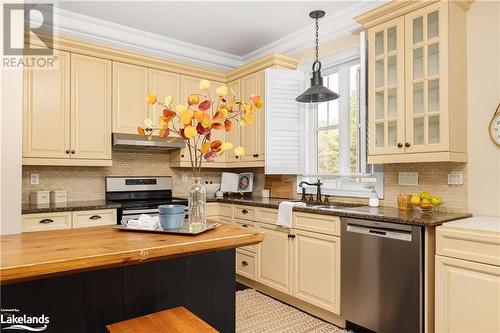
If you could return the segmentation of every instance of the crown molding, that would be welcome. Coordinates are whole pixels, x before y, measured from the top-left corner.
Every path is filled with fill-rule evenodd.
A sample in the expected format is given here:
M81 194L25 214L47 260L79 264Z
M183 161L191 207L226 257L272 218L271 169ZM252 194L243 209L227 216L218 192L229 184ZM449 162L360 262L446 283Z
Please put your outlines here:
M354 17L372 9L380 5L381 1L363 1L359 2L355 2L350 6L336 13L327 16L320 20L319 38L322 43L332 40L359 29L360 25L353 20ZM312 23L306 27L277 40L267 45L249 53L242 57L244 62L249 62L264 56L269 53L277 53L289 55L300 52L313 47L314 28L314 24Z
M246 64L273 53L278 53L290 56L313 46L313 23L306 27L290 34L243 56L236 55L224 52L137 29L54 7L54 33L67 37L114 47L134 52L188 63L226 73ZM356 2L352 5L340 11L326 17L320 21L320 41L324 43L360 29L360 25L353 20L354 17L370 10L380 5L381 1L366 1Z
M55 7L54 12L57 22L54 26L54 33L66 36L75 37L80 39L121 48L130 51L176 60L214 69L219 71L226 72L243 64L241 57L224 52L205 47L137 29L110 22L61 9Z

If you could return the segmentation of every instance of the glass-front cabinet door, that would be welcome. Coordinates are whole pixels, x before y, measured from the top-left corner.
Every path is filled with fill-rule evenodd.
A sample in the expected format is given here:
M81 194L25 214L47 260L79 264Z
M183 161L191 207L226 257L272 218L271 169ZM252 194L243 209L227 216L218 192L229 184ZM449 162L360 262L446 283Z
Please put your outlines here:
M404 123L405 119L404 112L404 24L404 18L400 17L368 30L369 68L369 155L396 154L404 151Z
M444 97L448 95L446 77L447 77L446 46L442 44L447 41L445 21L446 9L440 2L435 5L429 6L405 16L406 64L406 133L405 148L407 152L418 152L441 151L447 149L448 132L448 117L446 101Z

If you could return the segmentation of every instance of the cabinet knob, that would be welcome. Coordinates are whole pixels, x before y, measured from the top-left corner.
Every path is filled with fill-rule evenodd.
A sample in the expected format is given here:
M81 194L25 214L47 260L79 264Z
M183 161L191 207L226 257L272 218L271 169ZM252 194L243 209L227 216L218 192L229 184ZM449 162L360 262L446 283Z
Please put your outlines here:
M248 210L244 209L242 211L243 214L248 214Z
M75 150L71 150L71 154L75 154Z
M238 157L240 156L235 156L236 159L240 158Z
M403 144L401 143L399 143L397 144L398 148L402 148L403 146Z
M89 220L97 220L103 218L99 215L93 215L89 217Z
M66 154L70 154L70 150L69 149L65 151Z
M247 228L249 227L245 224L243 224L242 227Z
M182 157L180 158L184 158L185 155L183 154L179 155Z
M405 147L409 147L412 145L408 142L406 142L405 145Z
M243 261L241 262L242 266L248 266L248 262L247 261Z
M54 223L53 222L55 221L52 219L50 219L46 218L48 219L43 219L39 221L39 223L44 224Z
M255 158L259 157L259 154L253 154L254 159Z
M297 236L293 234L292 234L288 234L288 238L291 239L293 239Z

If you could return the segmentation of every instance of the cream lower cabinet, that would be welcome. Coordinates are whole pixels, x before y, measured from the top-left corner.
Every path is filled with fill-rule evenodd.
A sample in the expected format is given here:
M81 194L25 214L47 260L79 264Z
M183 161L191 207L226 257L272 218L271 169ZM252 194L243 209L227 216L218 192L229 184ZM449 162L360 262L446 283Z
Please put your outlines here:
M67 165L108 166L112 164L111 157L111 61L99 58L59 51L58 56L59 61L57 70L27 70L25 77L25 101L23 119L23 165Z
M436 311L436 333L444 333L460 332L467 333L495 333L500 332L500 267L451 258L436 256L436 283L435 287L436 293L435 305Z
M298 230L294 230L293 243L293 296L312 304L335 313L339 313L340 307L340 238L332 236Z
M117 216L116 209L103 209L99 210L93 210L44 213L27 214L23 214L21 218L21 232L27 232L42 231L77 228L97 226L110 225L115 225L117 222Z
M292 263L292 240L286 229L277 226L258 223L258 230L265 234L264 241L258 245L258 259L257 280L261 283L288 294L292 293L292 271L291 267Z

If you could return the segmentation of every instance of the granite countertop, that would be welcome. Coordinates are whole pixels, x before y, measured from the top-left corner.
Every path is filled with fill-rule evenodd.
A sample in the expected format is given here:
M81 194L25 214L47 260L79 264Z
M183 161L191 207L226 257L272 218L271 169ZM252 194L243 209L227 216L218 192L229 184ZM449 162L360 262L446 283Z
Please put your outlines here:
M94 200L90 201L69 201L66 203L61 203L55 204L53 203L45 205L40 205L22 204L22 214L47 213L57 212L76 211L88 210L107 209L119 208L122 206L120 204L106 201L104 200Z
M435 212L423 214L416 210L410 211L401 211L397 208L391 207L380 207L374 208L366 206L358 206L354 204L338 203L338 207L325 209L314 207L293 207L294 211L337 216L372 220L384 222L414 225L425 226L438 226L446 222L472 217L471 213L461 213ZM235 197L233 198L226 197L222 198L215 198L207 199L207 202L220 202L270 208L278 208L280 202L289 200L294 201L289 199L253 197ZM335 202L331 202L330 205L335 205Z

